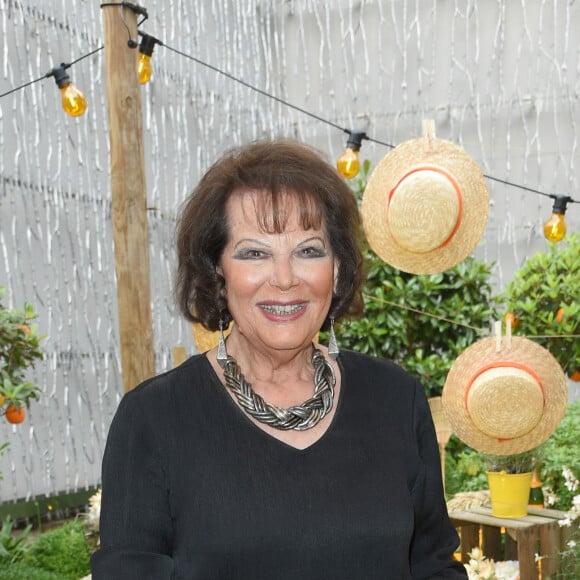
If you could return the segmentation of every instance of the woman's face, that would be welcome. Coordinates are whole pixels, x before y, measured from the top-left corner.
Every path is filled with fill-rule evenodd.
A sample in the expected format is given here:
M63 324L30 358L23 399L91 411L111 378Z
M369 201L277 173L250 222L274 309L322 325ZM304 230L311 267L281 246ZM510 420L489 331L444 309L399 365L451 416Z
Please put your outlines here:
M326 232L322 229L304 230L299 221L299 210L293 197L287 197L288 217L285 230L281 233L268 233L263 231L256 216L256 198L261 194L242 190L231 195L226 207L229 236L228 242L224 249L220 266L226 285L228 307L242 335L255 347L261 350L296 350L309 345L325 320L331 303L338 266L332 254Z

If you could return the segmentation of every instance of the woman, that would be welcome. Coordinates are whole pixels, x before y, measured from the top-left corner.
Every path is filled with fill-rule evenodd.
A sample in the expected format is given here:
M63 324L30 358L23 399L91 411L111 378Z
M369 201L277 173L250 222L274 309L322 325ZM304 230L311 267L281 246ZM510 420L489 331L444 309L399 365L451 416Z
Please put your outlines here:
M231 151L210 168L184 206L178 229L177 298L184 316L213 330L232 328L226 342L222 332L219 346L137 387L123 398L111 427L104 458L100 549L93 557L93 579L140 578L277 580L447 578L465 578L463 567L451 558L458 541L444 504L437 441L423 389L417 381L390 362L338 349L334 337L334 319L358 311L363 262L358 244L359 216L355 198L338 173L310 148L292 141L257 142ZM330 328L329 348L312 342L320 328Z

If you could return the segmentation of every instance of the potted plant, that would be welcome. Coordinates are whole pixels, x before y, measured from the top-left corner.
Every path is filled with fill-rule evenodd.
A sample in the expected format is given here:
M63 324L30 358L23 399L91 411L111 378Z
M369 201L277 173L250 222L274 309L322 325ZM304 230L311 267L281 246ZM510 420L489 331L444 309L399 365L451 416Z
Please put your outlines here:
M529 494L533 471L539 461L541 453L540 448L538 447L522 453L507 455L500 455L482 454L486 467L486 472L488 480L492 510L492 514L497 517L512 518L522 517L527 514Z

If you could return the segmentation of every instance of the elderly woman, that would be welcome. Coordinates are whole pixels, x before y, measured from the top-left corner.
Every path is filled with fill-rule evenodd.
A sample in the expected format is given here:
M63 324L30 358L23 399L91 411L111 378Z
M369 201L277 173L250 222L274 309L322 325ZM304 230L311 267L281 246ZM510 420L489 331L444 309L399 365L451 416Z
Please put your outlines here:
M124 396L111 426L103 464L101 547L92 560L94 579L286 580L354 580L424 578L465 578L464 568L451 557L459 539L448 517L443 496L438 448L424 390L418 381L390 362L339 349L334 334L334 320L359 309L363 265L358 243L360 227L356 200L335 170L313 149L292 141L257 142L229 152L210 168L184 205L178 229L177 298L184 316L221 332L218 348L192 357L177 368L149 380ZM331 330L328 348L313 342L320 328ZM232 325L226 341L223 331Z

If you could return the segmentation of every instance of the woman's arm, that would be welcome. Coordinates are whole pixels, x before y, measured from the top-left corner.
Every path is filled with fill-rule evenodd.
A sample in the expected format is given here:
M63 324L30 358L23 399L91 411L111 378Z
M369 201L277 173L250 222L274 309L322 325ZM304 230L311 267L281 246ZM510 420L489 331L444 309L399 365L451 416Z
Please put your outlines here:
M173 568L171 514L164 456L159 444L159 435L154 423L152 409L144 408L138 389L125 395L120 404L110 428L103 461L100 530L101 547L93 556L91 562L93 580L164 579L171 579Z
M416 481L412 491L415 514L415 527L411 550L411 570L413 579L454 579L467 578L467 574L463 565L453 559L453 554L459 543L458 535L448 516L443 490L440 457L433 421L423 387L417 382L416 392L414 426L419 454L424 468Z

